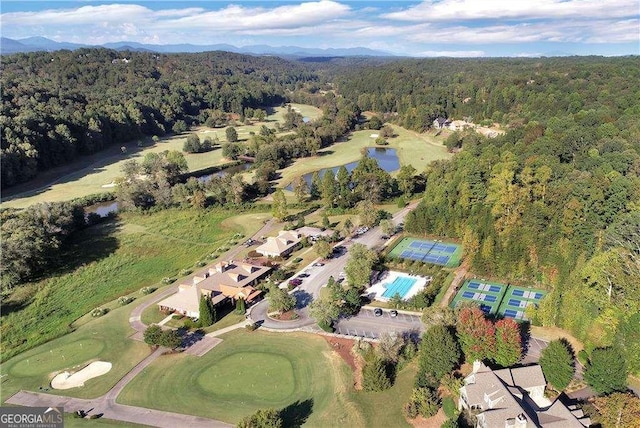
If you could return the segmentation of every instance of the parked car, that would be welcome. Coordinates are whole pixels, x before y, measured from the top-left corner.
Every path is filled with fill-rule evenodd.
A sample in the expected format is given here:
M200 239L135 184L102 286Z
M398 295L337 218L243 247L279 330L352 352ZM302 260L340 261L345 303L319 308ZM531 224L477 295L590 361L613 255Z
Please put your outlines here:
M398 314L397 310L391 310L390 312L390 316L393 317L397 317L398 315Z
M382 316L383 312L382 310L383 309L377 308L375 309L374 310L374 314L377 318L378 317Z
M289 284L294 286L298 286L302 284L302 280L299 278L294 278L290 280L289 279Z
M324 263L320 262L317 262L313 264L313 267L320 267L324 266Z
M306 278L310 276L310 274L309 273L305 271L305 272L299 274L298 277L301 278Z

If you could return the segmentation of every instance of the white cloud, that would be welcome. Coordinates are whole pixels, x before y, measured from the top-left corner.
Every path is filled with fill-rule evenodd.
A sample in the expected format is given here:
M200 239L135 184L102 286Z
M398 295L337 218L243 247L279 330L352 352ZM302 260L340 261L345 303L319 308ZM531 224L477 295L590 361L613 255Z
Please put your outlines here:
M638 0L494 0L490 1L476 0L426 0L422 3L400 11L383 14L384 18L395 20L418 22L451 21L489 19L524 19L597 18L618 18L639 16Z
M468 51L464 50L465 51L424 51L415 53L415 56L422 57L451 57L466 58L481 57L485 56L485 52L481 50Z

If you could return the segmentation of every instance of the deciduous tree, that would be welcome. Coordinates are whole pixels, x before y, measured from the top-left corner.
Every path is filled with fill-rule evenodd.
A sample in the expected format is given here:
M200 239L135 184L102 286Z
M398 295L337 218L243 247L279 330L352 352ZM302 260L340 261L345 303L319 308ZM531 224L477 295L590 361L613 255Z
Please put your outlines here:
M607 394L617 391L625 391L627 387L626 385L627 381L628 371L624 357L618 349L610 347L608 348L597 348L592 351L589 361L584 372L584 379L595 391L601 394Z
M522 355L523 347L521 334L519 324L511 318L498 320L495 324L495 349L492 356L492 360L497 364L503 367L508 367L518 362Z
M477 307L465 308L460 311L456 326L458 336L458 340L467 361L482 360L491 360L495 349L495 329L491 321L486 319L483 312Z
M437 324L430 327L423 335L419 347L419 352L418 373L416 379L416 385L423 387L429 386L437 387L444 375L451 372L459 362L462 356L460 347L455 337L449 329L441 324Z

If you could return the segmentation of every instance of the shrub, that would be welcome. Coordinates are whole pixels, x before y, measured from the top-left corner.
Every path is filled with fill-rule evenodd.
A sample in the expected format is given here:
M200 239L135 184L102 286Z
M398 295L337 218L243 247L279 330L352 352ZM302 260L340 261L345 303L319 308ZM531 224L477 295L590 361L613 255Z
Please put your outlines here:
M300 257L298 257L294 259L293 262L294 263L299 263L304 259Z
M143 287L140 291L143 295L147 295L153 293L156 289L157 288L150 287L146 286L148 287Z
M253 331L257 329L258 327L259 326L255 323L251 322L252 323L248 323L245 327L248 331Z
M180 276L186 276L192 273L192 270L190 269L182 269L180 272Z
M203 267L207 265L207 262L205 261L198 261L196 264L197 267Z
M318 321L318 326L324 331L328 332L333 333L335 330L332 324L333 323L328 323L325 321L320 321L319 323Z
M405 414L412 419L420 415L426 418L433 416L437 413L439 404L436 392L430 388L415 388L408 403L404 406Z
M175 282L176 278L166 277L162 279L162 282L163 284L168 285L174 282Z
M109 309L107 308L95 308L90 313L92 317L100 317L108 313Z
M183 322L184 329L185 328L189 330L200 327L200 323L195 321L192 319L187 317Z
M122 306L124 306L130 303L135 300L135 298L131 296L122 296L117 299L118 303Z

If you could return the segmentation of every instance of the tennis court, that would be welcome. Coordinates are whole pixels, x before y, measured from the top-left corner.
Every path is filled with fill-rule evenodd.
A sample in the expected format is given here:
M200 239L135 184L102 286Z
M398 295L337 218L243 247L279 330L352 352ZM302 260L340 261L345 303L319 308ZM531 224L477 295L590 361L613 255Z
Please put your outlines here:
M390 251L389 256L405 259L416 260L425 263L430 263L450 267L454 267L460 265L461 251L461 246L455 244L438 241L425 240L409 237L405 237Z
M526 320L526 308L532 305L537 307L540 301L547 293L543 290L535 289L489 282L485 280L473 279L465 281L451 303L451 307L455 307L461 302L466 301L470 301L478 303L482 311L488 314L500 317L507 317L519 320Z
M547 293L543 290L514 286L510 285L500 306L498 313L504 316L520 320L526 320L525 314L527 307L532 306L537 307L541 300Z
M494 315L498 313L498 309L507 289L506 285L486 281L477 279L466 280L450 305L453 307L457 306L460 302L469 301L475 302L479 304L482 311L488 314Z

